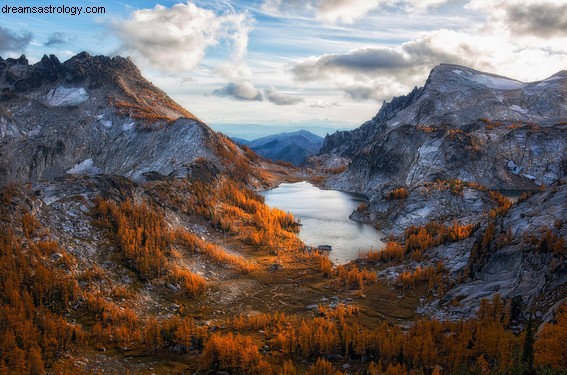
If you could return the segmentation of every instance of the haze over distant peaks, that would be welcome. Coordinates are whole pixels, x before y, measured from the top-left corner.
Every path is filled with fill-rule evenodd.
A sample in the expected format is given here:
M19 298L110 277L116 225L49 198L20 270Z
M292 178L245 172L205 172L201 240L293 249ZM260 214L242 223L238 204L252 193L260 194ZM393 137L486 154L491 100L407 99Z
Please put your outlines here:
M248 146L258 154L274 161L286 161L298 166L304 162L309 156L314 155L318 153L323 143L323 138L306 130L300 130L295 132L275 134L250 141L242 140L244 139L232 138L237 142Z

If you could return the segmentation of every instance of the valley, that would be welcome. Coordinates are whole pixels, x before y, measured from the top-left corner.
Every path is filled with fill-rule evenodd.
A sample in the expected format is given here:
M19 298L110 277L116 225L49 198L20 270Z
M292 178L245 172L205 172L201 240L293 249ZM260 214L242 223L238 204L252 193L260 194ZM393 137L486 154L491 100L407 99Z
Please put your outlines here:
M560 374L567 368L564 340L567 329L567 246L567 202L565 72L544 81L526 84L461 67L444 65L434 68L424 87L384 104L377 117L351 132L338 132L325 138L321 151L307 159L303 169L284 163L274 163L213 130L146 80L130 60L119 57L91 56L84 52L62 63L52 55L31 66L25 58L0 60L1 105L0 110L0 218L0 373L98 374L103 373L160 374L200 373L279 374ZM313 245L300 232L311 218L317 231ZM497 191L502 189L529 191L513 202ZM341 238L329 254L315 247L330 244L334 236ZM302 210L319 210L314 217Z

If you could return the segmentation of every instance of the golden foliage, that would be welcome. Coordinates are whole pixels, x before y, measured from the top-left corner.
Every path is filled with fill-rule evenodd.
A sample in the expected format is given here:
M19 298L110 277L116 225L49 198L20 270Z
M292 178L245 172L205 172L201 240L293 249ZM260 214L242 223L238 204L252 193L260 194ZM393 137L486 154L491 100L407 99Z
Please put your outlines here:
M167 256L171 249L172 238L162 214L158 211L144 204L135 204L130 200L126 200L119 205L113 202L97 198L94 212L98 223L110 229L119 247L122 256L126 263L137 271L143 276L150 279L161 276L166 272Z
M389 200L397 200L406 199L409 195L408 189L404 187L400 187L391 191L387 194L385 198Z
M404 232L404 245L406 253L412 253L414 259L419 260L424 251L432 247L447 243L458 241L467 238L473 233L474 227L473 225L460 225L455 222L450 226L445 226L441 224L433 222L429 222L424 226L409 226Z
M404 250L401 244L394 241L390 241L386 243L385 249L377 250L378 251L372 250L367 253L362 255L360 258L367 261L372 262L378 262L383 261L385 262L393 260L399 260L403 259L404 254Z
M567 304L563 304L560 308L557 314L555 323L546 323L537 338L534 349L535 351L535 364L542 366L546 366L561 370L567 369Z
M225 335L219 334L213 334L206 343L203 352L201 369L213 369L217 371L224 370L238 373L257 374L272 374L272 366L262 358L258 351L258 347L254 344L249 336L233 335L231 332Z
M171 274L169 278L171 282L175 283L179 283L185 292L191 295L196 296L204 294L206 289L206 282L205 278L199 275L194 273L187 269L179 267L175 267L171 272Z
M512 205L512 203L509 199L505 197L500 193L496 191L489 191L489 197L497 203L497 207L491 210L490 210L489 214L490 218L494 219L495 218L504 215L509 209Z

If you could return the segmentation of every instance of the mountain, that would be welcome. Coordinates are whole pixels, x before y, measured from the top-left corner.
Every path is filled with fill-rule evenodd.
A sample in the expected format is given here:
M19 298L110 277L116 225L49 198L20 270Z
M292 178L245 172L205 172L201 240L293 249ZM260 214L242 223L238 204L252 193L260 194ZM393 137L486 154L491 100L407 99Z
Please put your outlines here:
M325 138L321 154L333 154L349 158L353 162L348 171L333 182L345 188L351 185L358 190L368 191L387 185L413 185L437 179L458 179L477 182L492 188L531 189L542 183L549 184L565 175L567 167L565 156L567 142L565 129L567 120L567 71L560 72L543 81L525 83L459 66L444 64L432 69L424 87L415 89L406 96L394 98L391 102L385 103L374 118L352 132L338 132Z
M448 272L453 286L441 299L432 301L417 309L422 313L441 318L455 319L474 315L479 308L479 300L498 296L517 300L537 313L538 318L550 318L567 294L567 272L565 268L567 213L565 178L567 174L567 71L562 71L542 81L526 83L460 66L443 64L432 70L424 86L384 104L375 117L351 132L338 132L325 138L320 154L307 162L312 166L343 165L344 169L328 178L326 187L368 194L370 203L352 214L353 219L372 223L405 247L406 251L422 270L442 265ZM513 204L493 189L517 189L533 195ZM385 273L415 272L415 265L404 264L401 269L394 267Z
M195 160L206 160L220 167L230 165L229 161L242 155L227 139L213 131L196 117L176 103L142 76L136 66L128 59L120 57L91 56L84 52L62 63L54 56L45 56L36 64L30 65L26 58L0 60L0 89L2 93L0 111L0 185L11 181L32 182L72 174L117 174L141 181L151 178L187 176Z
M292 215L266 205L263 197L252 190L283 179L305 178L311 171L272 165L245 147L239 149L228 138L216 133L144 79L128 59L80 54L61 64L54 55L30 66L25 58L0 60L0 338L0 374L130 373L143 374L198 373L256 374L297 373L396 373L531 372L529 351L538 370L562 369L567 308L555 309L565 297L566 180L560 180L513 205L474 181L438 180L374 191L369 207L361 205L354 215L361 220L395 223L386 230L404 237L403 243L392 237L384 252L372 252L355 262L334 267L327 256L303 245L297 235L300 227ZM334 176L329 183L344 183L342 172L361 152L317 156ZM545 324L536 338L532 336L530 313L535 312L535 322ZM523 174L520 163L509 166L514 173ZM411 145L412 131L408 128L405 135ZM494 295L492 302L477 299Z
M289 162L295 165L300 165L310 156L318 153L323 143L323 138L305 130L300 130L295 132L283 133L267 136L251 141L247 141L237 138L232 138L235 142L248 146L258 154L274 161L284 161Z
M226 135L232 138L234 137L244 139L256 139L284 132L296 132L306 128L312 133L324 137L328 134L334 133L338 130L345 130L353 127L346 123L337 123L333 124L310 121L310 122L290 124L281 124L277 123L272 125L262 124L209 124L213 129Z
M542 81L526 83L456 65L442 64L432 70L424 86L384 104L376 116L359 128L350 132L338 132L325 138L318 160L327 163L341 158L348 167L344 172L334 176L326 183L328 187L365 193L371 198L370 216L383 211L380 207L388 203L384 198L394 189L402 187L412 190L430 182L456 180L478 184L493 189L535 190L541 185L548 185L567 175L567 71L560 72ZM424 220L444 216L442 210L435 210L432 204L429 209L422 212ZM381 227L389 229L396 220L396 212L379 219ZM454 219L446 214L445 220Z

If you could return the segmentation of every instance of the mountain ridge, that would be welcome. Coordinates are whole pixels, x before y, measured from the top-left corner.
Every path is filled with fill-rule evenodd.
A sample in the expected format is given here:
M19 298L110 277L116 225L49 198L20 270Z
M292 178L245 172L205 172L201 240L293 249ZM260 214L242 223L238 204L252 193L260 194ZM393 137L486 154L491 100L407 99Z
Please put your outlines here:
M0 60L0 89L2 93L0 117L0 153L4 156L0 162L0 179L3 184L13 181L32 182L75 173L89 173L118 174L143 182L148 175L166 177L184 177L190 172L192 163L202 158L222 168L233 168L231 160L246 158L243 152L215 132L191 113L179 105L143 77L138 69L129 59L121 57L93 56L83 52L62 63L53 55L44 57L36 64L30 66L26 58Z
M456 178L471 182L477 182L493 188L528 189L533 188L533 182L549 184L565 175L566 159L558 152L567 148L563 127L567 120L567 76L563 70L544 80L525 83L459 66L446 64L435 67L422 88L416 88L406 96L396 97L384 105L374 118L351 132L338 132L325 138L321 153L349 158L353 166L341 177L333 178L331 183L349 190L349 179L354 187L356 180L376 181L356 186L355 190L370 191L387 183L390 177L396 177L394 183L401 185L412 185L437 178ZM522 173L511 173L506 165L509 161L522 166ZM403 139L413 143L409 148ZM391 164L396 160L405 165ZM401 175L392 170L403 170Z

